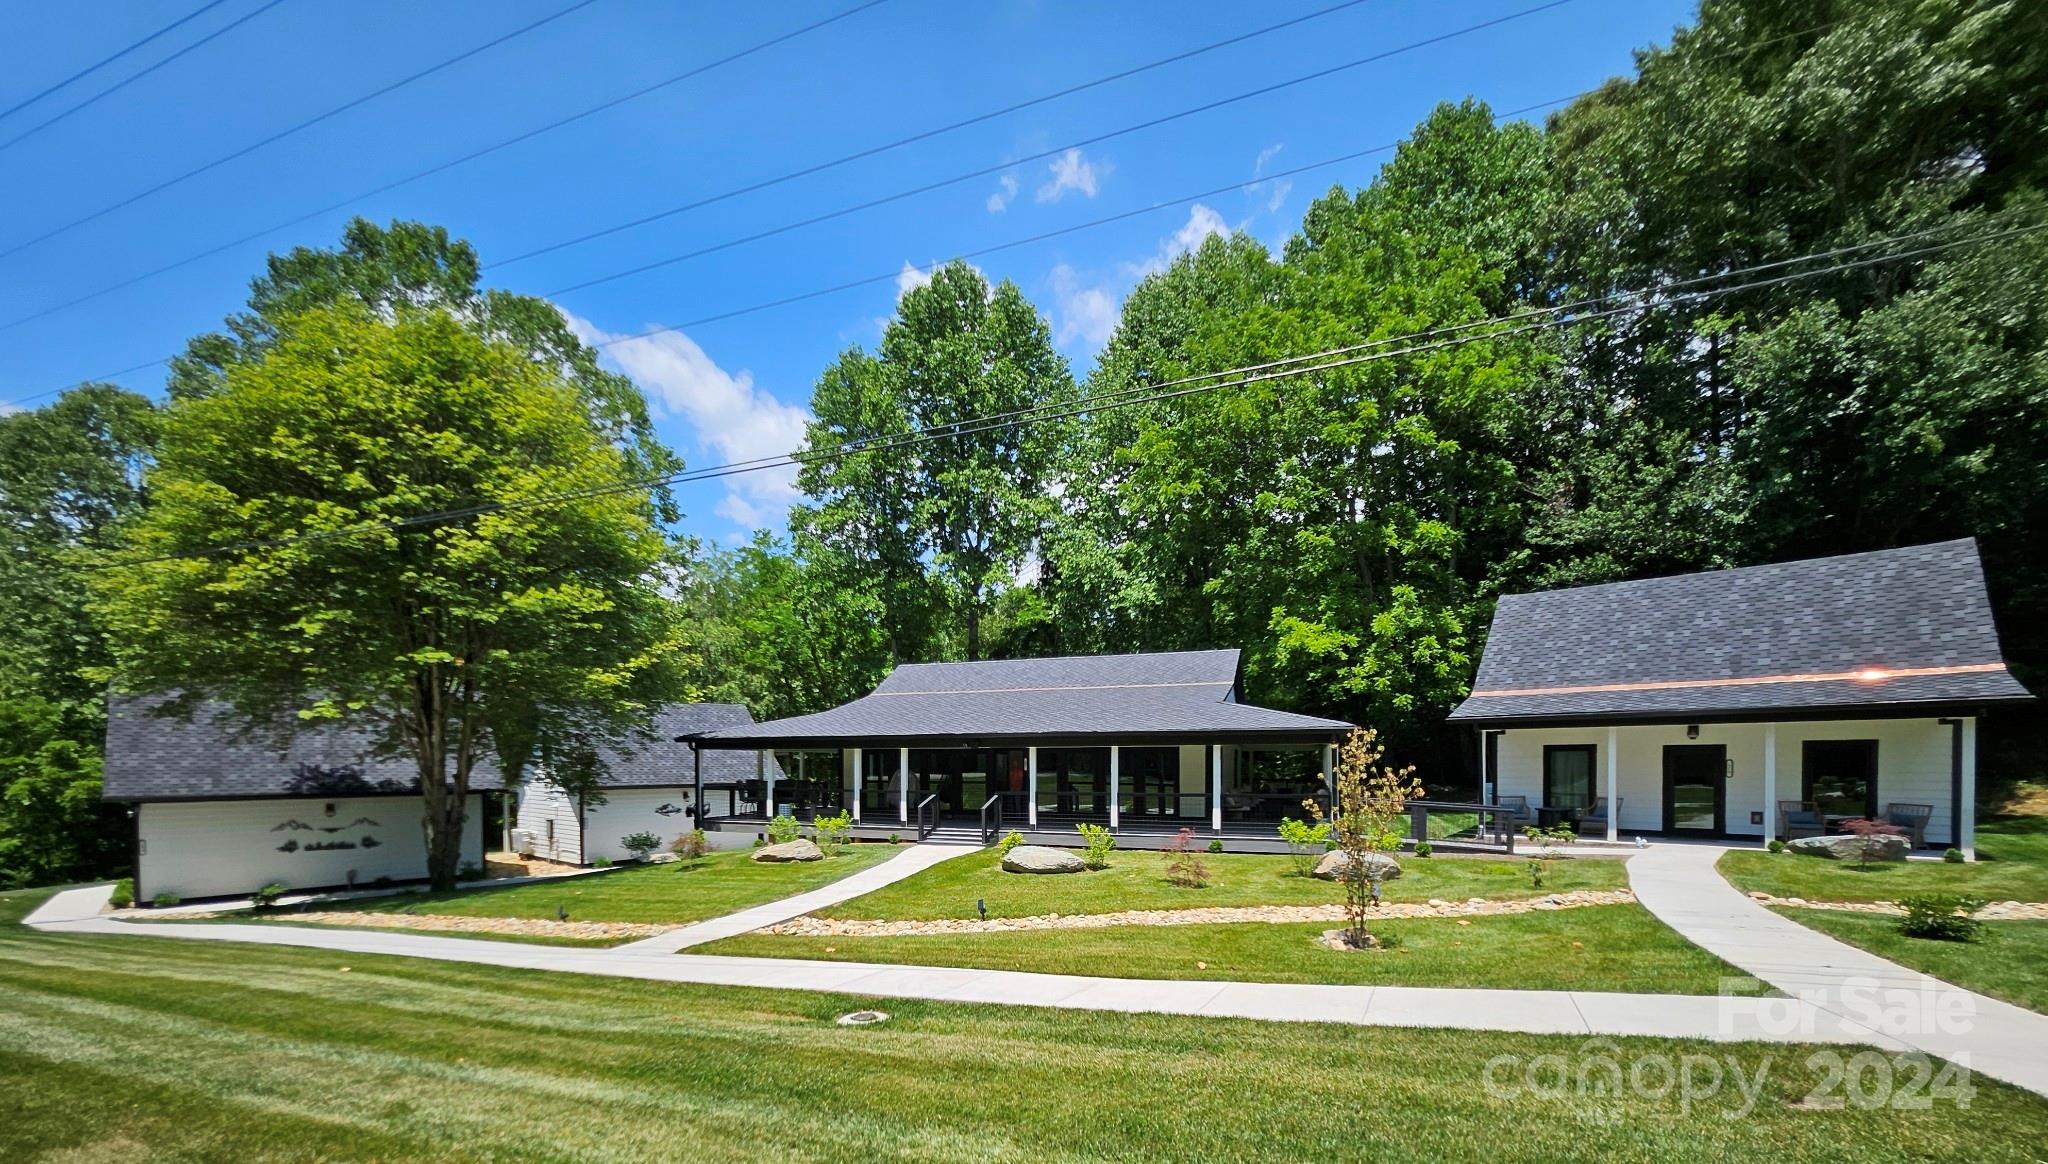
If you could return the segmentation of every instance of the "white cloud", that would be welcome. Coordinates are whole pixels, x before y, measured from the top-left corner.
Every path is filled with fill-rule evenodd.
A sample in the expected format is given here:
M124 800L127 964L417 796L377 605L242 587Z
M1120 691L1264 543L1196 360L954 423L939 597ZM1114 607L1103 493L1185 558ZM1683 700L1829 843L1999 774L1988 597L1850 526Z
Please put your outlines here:
M785 455L801 447L810 415L804 408L788 404L756 385L750 372L734 374L721 368L694 340L677 331L622 339L565 310L564 317L585 342L608 342L601 354L641 385L658 412L683 417L695 430L700 448L711 451L721 464ZM797 495L794 465L736 474L726 478L728 493L715 507L716 512L749 529L778 523Z
M1265 167L1279 155L1284 148L1284 143L1277 143L1261 150L1255 159L1254 176L1256 178L1263 174Z
M1196 203L1190 207L1188 219L1169 236L1162 240L1154 255L1142 261L1124 263L1124 269L1132 278L1140 278L1162 271L1180 256L1193 251L1212 235L1229 236L1231 229L1220 213L1201 203Z
M910 292L931 282L934 267L919 267L905 260L896 278L896 283L899 300Z
M1259 151L1255 159L1253 170L1253 180L1244 187L1247 194L1265 193L1264 205L1267 212L1277 211L1285 202L1293 187L1292 178L1281 178L1270 181L1260 180L1267 167L1284 150L1284 144L1277 143Z
M999 190L989 195L985 204L989 213L1000 213L1006 210L1007 206L1019 194L1020 180L1015 174L1003 174L999 180Z
M1271 193L1266 203L1267 212L1277 211L1285 201L1291 191L1293 184L1292 179L1278 179L1271 183Z
M1036 198L1040 203L1060 200L1068 191L1077 191L1087 198L1094 198L1099 188L1099 180L1109 172L1108 164L1089 161L1079 148L1070 148L1052 160L1048 168L1052 178L1036 190Z
M1062 262L1051 270L1050 277L1058 318L1057 341L1064 346L1079 337L1091 348L1098 348L1107 343L1114 331L1118 317L1118 300L1106 287L1086 284L1074 268Z

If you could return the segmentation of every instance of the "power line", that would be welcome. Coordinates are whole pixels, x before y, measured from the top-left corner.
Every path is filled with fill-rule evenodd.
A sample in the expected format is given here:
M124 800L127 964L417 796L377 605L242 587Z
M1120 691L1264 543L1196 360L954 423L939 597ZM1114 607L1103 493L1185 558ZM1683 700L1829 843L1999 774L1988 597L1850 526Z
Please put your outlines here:
M197 550L96 564L87 570L115 569L405 529L490 514L710 479L897 449L1030 423L1068 418L1272 380L1291 378L1484 341L1508 338L1642 310L1650 302L1696 302L1818 276L1917 257L1975 243L1992 242L2048 229L2048 223L2036 223L1947 241L1901 253L1871 256L1740 284L1672 293L1670 287L1727 277L1727 273L1579 302L1583 305L1624 299L1631 301L1582 314L1568 314L1569 305L1421 331L1277 361L1151 385L1142 385L1070 404L1040 406L854 442L828 450L806 450L530 498L480 504L283 538L246 541ZM1760 264L1755 269L1774 269L1840 253L1841 248ZM1857 245L1863 248L1917 236L1909 235ZM1464 335L1490 325L1494 330Z
M0 252L1 260L254 152L508 42L589 6L598 0L576 0L564 8L302 121L59 226L48 230ZM264 9L282 1L272 0Z
M383 184L328 205L2 324L0 331L39 319L330 213L488 155L795 38L875 6L886 0L870 0L827 18L496 143ZM1294 26L1361 4L1367 0L1343 0L1343 2L1000 108L759 184L753 189L759 189L1019 111L1186 60ZM730 198L742 192L729 192L719 198Z
M1575 0L1549 0L1540 4L1447 32L1184 110L964 174L936 185L944 185L992 174L1079 148L1293 87L1569 4ZM990 112L674 206L486 264L484 270L500 268L792 181L974 124L1103 82L1092 83Z
M277 6L283 0L269 0L264 4L150 65L54 115L17 135L0 143L1 152L53 125L66 119L118 91L179 59L232 30Z
M225 2L225 0L210 0L195 10L88 66L23 99L0 113L0 119L4 119L159 38Z

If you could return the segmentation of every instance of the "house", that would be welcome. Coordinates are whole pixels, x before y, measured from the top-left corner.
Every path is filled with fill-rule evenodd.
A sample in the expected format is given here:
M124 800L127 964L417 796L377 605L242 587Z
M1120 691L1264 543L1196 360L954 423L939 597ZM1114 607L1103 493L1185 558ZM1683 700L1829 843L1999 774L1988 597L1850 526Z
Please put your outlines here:
M669 705L658 711L641 739L603 752L602 803L580 804L548 780L544 765L525 780L519 791L516 848L557 862L588 865L601 859L616 862L631 856L621 842L628 835L653 832L665 846L678 835L696 827L697 807L705 795L726 806L729 815L760 803L761 790L784 774L772 758L752 753L722 752L705 759L702 791L697 790L698 773L686 754L672 745L676 736L753 723L749 709L737 704L702 703Z
M299 890L367 885L381 879L408 881L426 877L423 806L411 761L375 757L368 734L350 726L328 724L298 731L286 741L239 733L216 705L202 705L188 720L156 714L168 700L159 696L116 696L109 705L102 794L105 800L129 805L136 825L135 899L146 902L161 893L198 898L244 894L274 882ZM461 860L480 866L483 858L483 795L501 788L494 767L483 766L473 776Z
M722 803L707 782L706 827L748 830L781 810L800 817L846 809L858 822L857 835L926 836L948 824L988 836L1001 827L1072 843L1075 823L1096 823L1118 831L1127 844L1161 843L1185 826L1205 836L1272 838L1280 816L1303 816L1304 798L1327 799L1332 748L1353 725L1244 703L1240 651L1223 650L902 665L865 696L826 712L678 734L707 774L730 753L775 754L780 766L763 769L803 775L794 789L770 782L759 805Z
M1975 543L1968 539L1891 550L1509 596L1500 599L1472 692L1449 717L1480 732L1483 779L1496 795L1519 797L1564 820L1605 798L1605 838L1644 833L1730 837L1784 835L1793 824L1827 827L1903 804L1926 809L1923 843L1973 849L1977 722L1987 711L2032 699L2003 664Z

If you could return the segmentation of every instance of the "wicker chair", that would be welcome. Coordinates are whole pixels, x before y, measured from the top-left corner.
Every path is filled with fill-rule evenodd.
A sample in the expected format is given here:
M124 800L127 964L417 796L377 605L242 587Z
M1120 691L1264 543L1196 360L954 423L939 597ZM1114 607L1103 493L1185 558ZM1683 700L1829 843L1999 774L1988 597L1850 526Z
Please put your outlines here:
M1607 797L1598 797L1578 817L1575 825L1580 836L1584 836L1591 832L1604 836L1607 831L1609 807ZM1616 798L1612 804L1617 815L1624 798Z
M1902 830L1907 837L1912 848L1923 848L1926 844L1925 836L1928 823L1933 813L1933 806L1925 804L1894 802L1886 805L1881 818Z
M1787 840L1826 835L1825 820L1813 801L1778 801L1780 837Z
M1502 811L1494 817L1497 829L1505 833L1519 833L1520 829L1534 821L1525 796L1515 795L1513 796L1496 796L1496 803Z

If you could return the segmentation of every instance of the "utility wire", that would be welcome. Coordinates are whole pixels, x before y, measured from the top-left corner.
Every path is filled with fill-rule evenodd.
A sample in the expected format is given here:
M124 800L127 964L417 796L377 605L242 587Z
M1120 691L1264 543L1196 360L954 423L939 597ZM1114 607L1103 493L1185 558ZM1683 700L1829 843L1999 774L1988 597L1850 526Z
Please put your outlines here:
M71 106L11 138L0 142L0 151L6 150L49 127L62 121L150 74L179 59L232 30L277 6L283 0L268 0L268 2L114 84Z
M240 158L508 42L589 6L598 0L576 0L566 7L455 55L269 135L247 145L12 246L0 253L1 260ZM260 12L282 1L272 0ZM1 150L15 142L0 144Z
M1069 404L1029 408L853 442L827 450L811 449L584 489L438 511L283 538L244 541L204 549L96 564L90 570L114 569L406 529L472 517L606 496L897 449L1031 423L1067 418L1280 379L1294 378L1358 365L1590 322L1664 303L1696 302L1839 272L1914 258L1964 245L1996 241L2048 229L2046 222L1944 241L1901 253L1870 256L1739 284L1672 293L1673 285L1579 301L1584 304L1630 300L1592 312L1568 313L1566 305L1525 315L1513 315L1396 336L1283 360L1152 385L1142 385ZM1760 264L1755 269L1774 269L1838 253L1831 250ZM1690 283L1728 277L1728 272L1682 282ZM1494 329L1472 334L1463 334L1489 325Z
M0 113L1 120L75 82L157 39L225 2L225 0L210 0L193 11L113 53L30 96L23 99Z

